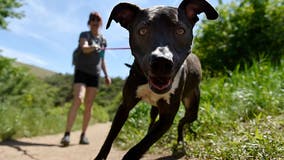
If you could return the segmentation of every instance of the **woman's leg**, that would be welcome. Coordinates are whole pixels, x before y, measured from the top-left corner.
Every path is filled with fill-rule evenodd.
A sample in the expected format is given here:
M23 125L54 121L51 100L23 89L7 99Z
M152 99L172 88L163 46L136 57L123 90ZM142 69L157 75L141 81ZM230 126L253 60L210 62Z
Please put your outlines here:
M66 132L70 132L72 128L74 122L76 118L78 108L79 108L82 102L82 98L84 98L81 96L84 96L84 93L86 89L84 84L80 83L75 83L73 86L73 102L68 114L66 128Z
M87 129L91 116L92 110L92 106L97 93L97 88L95 87L88 87L87 86L86 91L84 102L85 107L84 116L83 120L82 133L85 133Z

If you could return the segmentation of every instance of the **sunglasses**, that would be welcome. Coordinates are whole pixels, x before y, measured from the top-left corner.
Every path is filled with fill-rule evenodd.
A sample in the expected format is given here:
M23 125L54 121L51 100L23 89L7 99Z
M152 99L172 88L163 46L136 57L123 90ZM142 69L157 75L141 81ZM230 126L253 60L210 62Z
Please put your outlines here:
M90 19L90 21L94 21L99 22L100 20L98 18L94 17Z

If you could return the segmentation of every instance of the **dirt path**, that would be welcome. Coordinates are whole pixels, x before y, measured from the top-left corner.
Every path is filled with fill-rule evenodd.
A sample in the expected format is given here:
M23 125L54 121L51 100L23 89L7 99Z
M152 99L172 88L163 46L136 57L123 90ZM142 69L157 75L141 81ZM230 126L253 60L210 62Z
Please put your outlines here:
M111 123L106 123L104 124L97 124L88 128L88 133L87 135L91 144L89 145L79 145L78 143L79 141L80 131L72 132L71 135L71 143L69 147L61 147L59 144L62 134L44 136L38 137L28 138L24 138L13 141L6 142L0 143L0 160L92 160L99 150L102 145L109 130ZM122 158L126 151L121 151L113 147L109 155L108 156L108 160L119 160ZM145 155L143 159L144 160L162 159L165 160L165 158L158 158L162 155Z

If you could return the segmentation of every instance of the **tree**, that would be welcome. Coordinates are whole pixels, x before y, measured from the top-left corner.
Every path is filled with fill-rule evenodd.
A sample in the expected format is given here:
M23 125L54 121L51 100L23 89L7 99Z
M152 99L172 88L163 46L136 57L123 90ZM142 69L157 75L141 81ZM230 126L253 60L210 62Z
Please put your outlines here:
M20 12L17 12L13 9L19 8L23 5L22 3L16 0L0 0L0 29L7 29L8 23L6 19L7 18L21 18L25 15L24 14Z
M201 29L197 33L193 49L200 57L204 68L214 73L221 71L222 72L227 69L232 70L240 63L240 67L244 67L246 64L250 64L254 60L265 57L270 60L275 64L279 64L284 51L283 43L284 45L284 0L239 0L238 3L234 2L218 6L218 11L220 16L218 21L205 21L200 25Z

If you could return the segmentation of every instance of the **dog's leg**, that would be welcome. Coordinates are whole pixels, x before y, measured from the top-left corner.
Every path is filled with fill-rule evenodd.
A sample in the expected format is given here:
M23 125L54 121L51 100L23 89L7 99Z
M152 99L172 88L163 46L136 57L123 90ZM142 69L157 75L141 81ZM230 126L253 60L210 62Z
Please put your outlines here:
M199 87L195 88L189 96L190 97L184 97L183 99L183 103L186 109L184 117L179 121L178 128L178 137L177 141L178 143L183 142L183 128L186 123L188 123L190 124L196 120L198 116L198 110L200 98L200 92Z
M121 104L118 110L112 123L111 128L107 137L99 153L95 159L96 160L105 160L110 151L113 141L114 141L118 134L125 122L128 116L130 109L130 108L124 106L126 105L122 104Z
M139 143L129 150L125 156L124 155L123 160L136 160L140 159L145 152L159 139L160 139L165 132L170 128L173 122L175 116L179 107L179 102L172 104L171 106L165 103L159 109L159 120L155 123L154 124L152 128L148 133Z
M158 115L159 112L157 107L156 106L152 106L151 108L150 115L151 121L149 125L148 132L148 134L153 127L156 121L156 119Z
M131 82L137 82L137 79L136 81L135 76L129 76L129 78L127 80L123 90L123 100L121 105L120 105L112 123L111 128L107 137L100 151L95 159L96 160L105 160L110 151L113 141L114 141L121 129L128 117L130 111L140 100L140 99L135 97L136 93L135 93L137 86L135 85L138 85Z

